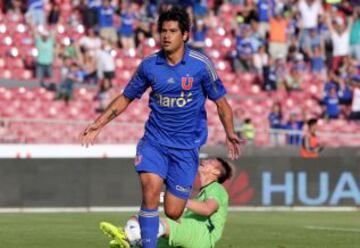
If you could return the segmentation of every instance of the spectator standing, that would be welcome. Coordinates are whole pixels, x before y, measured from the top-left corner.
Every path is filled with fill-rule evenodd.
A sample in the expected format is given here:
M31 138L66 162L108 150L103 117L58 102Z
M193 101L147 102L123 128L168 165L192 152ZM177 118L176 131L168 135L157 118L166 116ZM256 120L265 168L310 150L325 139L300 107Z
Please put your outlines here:
M323 102L323 103L325 106L325 117L329 119L336 119L338 118L340 113L339 102L340 102L339 99L336 88L334 87L333 86L330 90L328 95L324 97Z
M33 26L35 26L44 25L45 23L44 1L42 0L27 0L27 9L26 18L28 22L29 23Z
M78 43L82 51L84 50L88 51L91 56L95 56L96 55L96 51L100 49L101 47L101 43L102 43L100 38L95 30L96 29L91 28L89 29L87 29L85 35L81 38L80 39Z
M297 117L297 113L291 113L288 121L284 127L285 130L287 130L286 140L288 145L292 145L297 146L301 144L301 132L303 128L304 122L303 120L298 120Z
M41 31L37 31L36 28L33 28L33 34L35 38L35 45L37 49L38 53L36 64L36 76L39 81L41 85L44 85L44 79L52 77L52 66L55 54L54 46L55 46L55 36L53 30L50 34L49 30L41 29Z
M351 54L353 58L358 62L356 63L360 63L360 6L359 6L354 9L354 19L353 24L351 28L350 43Z
M275 103L272 108L272 110L269 114L268 117L270 129L270 144L274 145L278 145L279 143L279 130L283 129L282 128L282 117L283 119L281 107L280 103Z
M112 44L116 43L117 39L117 34L116 30L114 26L114 22L113 20L115 11L113 6L111 5L111 1L109 0L103 0L103 1L102 5L98 8L98 23L100 35L103 38L109 41L111 41Z
M288 50L288 46L287 29L289 22L289 20L283 16L283 13L277 10L276 10L273 17L272 15L270 18L269 25L269 51L271 58L275 58L279 56L280 54L286 58L287 56Z
M195 27L194 25L191 42L191 47L203 53L206 51L204 51L205 47L205 43L207 28L206 28L204 20L200 19L197 19L195 22Z
M331 39L333 48L332 59L332 69L334 70L339 69L341 63L345 63L350 53L350 30L349 28L352 24L351 20L349 23L347 27L346 24L343 18L339 16L335 17L335 19L331 20L329 16L327 16L327 24L330 31Z
M269 21L271 13L275 12L274 11L275 4L274 0L258 0L257 3L258 18L259 24L258 31L262 39L266 39L266 35L269 29Z
M48 20L47 20L49 25L56 25L58 23L61 13L59 4L58 2L53 0L51 6L50 12L48 16Z
M312 57L314 53L314 49L317 47L321 50L319 51L322 52L324 51L324 43L323 39L320 34L316 28L309 29L308 34L308 35L304 37L304 40L301 47L302 50L305 54L307 59Z
M269 56L266 52L266 48L265 45L261 45L258 50L257 53L254 54L253 59L253 64L257 74L259 78L265 78L264 74L266 70L269 70Z
M14 22L21 22L23 19L23 6L21 0L13 0L11 3L10 7L6 14L6 18L11 21Z
M77 6L77 11L79 15L86 30L88 29L95 28L98 22L98 9L101 5L101 1L99 0L80 0L80 2Z
M99 91L97 95L97 97L99 101L99 106L97 110L97 111L102 112L104 109L106 105L106 101L108 97L107 94L108 90L112 87L112 80L115 76L115 61L112 55L111 54L111 46L109 43L103 42L100 50L98 50L96 54L97 68L97 77L99 81L100 85L99 86Z
M300 14L300 26L301 30L300 39L301 46L304 40L304 39L308 37L310 32L310 30L319 28L318 27L318 22L319 18L323 13L323 9L320 0L300 0L297 7Z
M360 121L360 76L358 75L356 75L352 77L351 84L353 88L353 99L351 109L351 113L349 119L351 120L355 120Z
M249 72L253 67L253 56L255 52L253 36L252 38L251 33L251 29L250 25L244 24L243 24L241 28L241 35L237 37L236 54L235 58L233 58L233 67L235 72Z
M323 76L325 73L325 57L323 52L320 46L316 46L311 50L313 50L311 54L310 61L311 68L311 72L315 74L315 75L319 75Z
M122 11L120 15L121 19L121 25L118 31L120 37L122 48L127 49L135 48L135 42L134 35L135 35L134 31L135 27L134 27L136 19L136 16L132 10L132 5L128 3L127 3L124 10Z

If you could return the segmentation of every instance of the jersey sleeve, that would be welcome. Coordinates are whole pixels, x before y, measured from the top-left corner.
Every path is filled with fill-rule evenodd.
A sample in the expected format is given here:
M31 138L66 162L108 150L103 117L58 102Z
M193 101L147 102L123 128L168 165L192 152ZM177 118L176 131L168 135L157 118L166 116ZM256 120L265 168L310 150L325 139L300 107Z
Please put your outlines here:
M205 91L207 95L210 100L215 101L226 95L226 90L222 82L219 78L217 74L213 65L209 63L207 63L204 69L203 76L202 84Z
M123 94L128 98L132 100L136 98L140 99L143 94L149 86L149 82L144 71L144 65L145 64L141 63L134 74L130 81L125 88Z

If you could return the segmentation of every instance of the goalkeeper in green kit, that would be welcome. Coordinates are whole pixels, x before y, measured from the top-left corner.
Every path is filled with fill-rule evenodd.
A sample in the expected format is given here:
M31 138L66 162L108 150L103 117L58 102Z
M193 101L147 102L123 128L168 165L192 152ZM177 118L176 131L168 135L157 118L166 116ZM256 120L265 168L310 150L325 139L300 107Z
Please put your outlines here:
M233 170L228 162L220 158L215 159L210 159L202 160L198 169L201 185L200 191L194 199L188 200L187 205L187 209L181 218L177 222L167 218L161 218L158 235L159 239L158 248L172 247L193 248L210 248L215 247L215 243L220 240L227 217L229 196L222 184L233 175ZM129 219L124 229L115 226L106 222L100 222L100 229L111 238L110 247L117 248L125 248L134 247L141 243L140 229L138 221L136 216Z

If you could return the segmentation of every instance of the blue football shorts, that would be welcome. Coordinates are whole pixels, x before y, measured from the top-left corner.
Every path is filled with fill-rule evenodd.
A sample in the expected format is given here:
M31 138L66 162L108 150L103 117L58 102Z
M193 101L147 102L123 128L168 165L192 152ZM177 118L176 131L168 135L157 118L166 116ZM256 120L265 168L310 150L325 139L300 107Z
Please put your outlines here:
M191 192L193 183L197 173L199 162L199 148L189 149L181 149L168 147L146 138L142 138L137 145L135 163L135 168L138 173L145 172L157 174L164 179L167 189L170 193L182 199L189 199Z

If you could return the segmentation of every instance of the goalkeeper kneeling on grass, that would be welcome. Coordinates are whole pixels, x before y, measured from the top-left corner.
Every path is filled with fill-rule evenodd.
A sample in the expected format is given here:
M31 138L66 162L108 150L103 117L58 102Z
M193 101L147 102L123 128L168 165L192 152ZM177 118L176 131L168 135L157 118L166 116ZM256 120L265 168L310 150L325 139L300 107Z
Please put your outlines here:
M210 159L202 160L198 169L201 185L200 191L194 199L188 200L187 209L181 218L176 221L166 218L161 218L158 234L159 240L158 247L208 248L212 248L221 237L227 217L229 196L222 184L233 175L233 171L232 166L226 161L220 158ZM141 244L140 227L136 216L129 219L124 229L115 226L106 222L100 222L100 228L105 234L111 238L110 247L117 248L124 248L135 247L139 244Z

